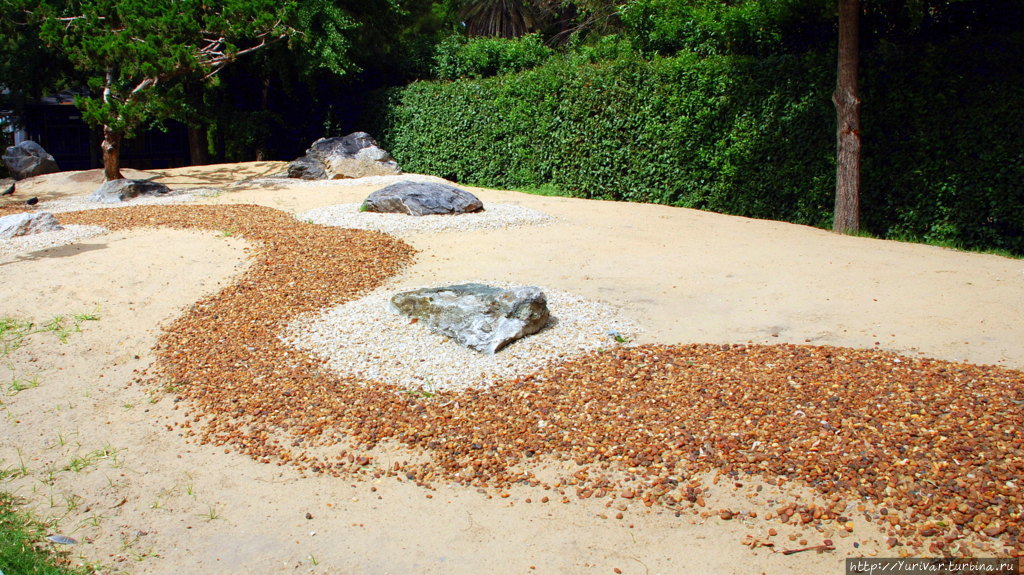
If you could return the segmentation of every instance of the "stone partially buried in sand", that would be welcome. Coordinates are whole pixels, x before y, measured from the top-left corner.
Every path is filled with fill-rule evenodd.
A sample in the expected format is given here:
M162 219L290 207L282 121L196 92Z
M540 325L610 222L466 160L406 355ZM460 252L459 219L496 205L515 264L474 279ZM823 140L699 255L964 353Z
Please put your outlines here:
M483 209L483 204L474 194L446 184L426 182L401 181L371 193L362 204L362 211L388 213L399 213L417 216L430 215L454 215L479 211Z
M118 179L104 182L89 198L93 201L104 203L116 203L126 201L141 196L157 196L169 193L170 189L166 185L148 180L130 179Z
M21 213L0 217L0 238L5 239L64 229L52 214L47 212L38 213Z
M447 336L467 347L483 353L493 354L513 341L538 332L544 327L549 318L546 296L537 286L519 286L506 289L475 283L469 283L433 288L425 288L396 294L391 299L392 306L402 314L415 318L432 331Z

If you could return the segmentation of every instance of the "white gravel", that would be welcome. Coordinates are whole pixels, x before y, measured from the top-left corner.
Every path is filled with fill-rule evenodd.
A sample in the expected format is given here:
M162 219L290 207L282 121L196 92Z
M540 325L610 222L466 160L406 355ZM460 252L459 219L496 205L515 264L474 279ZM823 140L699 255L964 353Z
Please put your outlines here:
M551 222L554 218L536 210L514 205L487 203L483 211L456 215L437 215L413 216L404 214L359 212L360 204L341 204L314 209L295 216L300 220L322 225L377 231L397 236L402 236L420 233L429 233L491 229L544 224Z
M444 183L450 185L456 185L443 178L430 175L409 173L396 175L374 176L369 176L358 178L351 178L316 180L309 180L279 176L243 180L234 185L235 187L264 186L313 187L342 187L375 185L384 186L404 181Z
M0 256L6 256L21 253L29 253L45 249L71 244L106 233L108 229L98 226L66 225L60 230L51 231L5 239L0 239Z
M297 319L289 325L281 337L286 343L327 359L330 368L342 375L393 384L401 389L433 392L488 386L498 381L525 376L547 365L594 350L629 344L641 330L638 325L611 306L562 291L542 288L547 297L552 319L542 331L514 342L494 355L487 355L469 349L401 315L390 306L390 298L394 293L423 286L402 286L388 285L357 300ZM484 283L506 287L506 283L469 280L460 283Z
M221 191L211 188L192 188L174 191L158 196L142 196L118 203L106 204L90 200L88 195L69 197L41 202L32 208L35 213L46 212L56 214L66 212L148 205L168 205L190 203L200 198L216 194ZM70 244L109 232L106 228L98 226L67 225L61 230L34 234L7 239L0 239L0 256L31 252Z
M130 206L157 205L168 205L190 203L204 197L208 197L223 192L214 188L190 188L176 190L156 196L141 196L122 202L106 204L90 200L88 195L70 197L42 202L36 206L38 211L47 211L53 213L60 213L74 211L82 211L96 209L109 209Z

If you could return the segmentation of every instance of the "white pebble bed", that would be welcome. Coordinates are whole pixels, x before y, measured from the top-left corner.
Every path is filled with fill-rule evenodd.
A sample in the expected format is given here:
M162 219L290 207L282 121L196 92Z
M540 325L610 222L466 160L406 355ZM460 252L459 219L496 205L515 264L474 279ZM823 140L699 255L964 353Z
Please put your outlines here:
M405 214L387 213L359 212L360 204L340 204L311 210L295 216L300 220L322 225L376 231L398 236L422 233L481 230L545 224L554 221L552 217L539 211L519 206L506 204L485 204L484 211L454 215L437 215L413 216Z
M203 197L215 195L222 191L212 188L188 188L190 189L173 190L169 193L153 196L141 196L121 202L113 203L104 203L93 201L87 195L70 197L42 202L36 206L36 211L44 211L56 214L66 212L118 208L130 206L168 205L191 203Z
M289 178L285 175L261 178L256 178L240 181L234 186L243 188L255 185L277 186L286 185L290 187L326 187L385 186L404 181L444 183L450 185L456 185L449 181L436 176L412 173L395 175L371 176L356 178L349 178L314 180L308 180L297 178Z
M280 337L286 343L326 359L330 368L341 375L391 384L403 390L417 390L436 392L488 386L496 382L528 375L549 364L563 361L590 351L630 344L642 330L638 325L611 306L565 292L543 288L552 318L546 327L536 334L517 340L492 356L469 349L446 337L432 332L421 323L413 323L390 306L390 297L395 293L418 288L385 286L364 297L315 314L306 315L292 322ZM457 283L487 283L504 287L509 284L477 281ZM626 341L616 341L616 333Z
M0 256L6 256L21 253L29 253L37 251L71 244L106 233L107 229L99 226L65 225L63 229L4 239L0 239Z

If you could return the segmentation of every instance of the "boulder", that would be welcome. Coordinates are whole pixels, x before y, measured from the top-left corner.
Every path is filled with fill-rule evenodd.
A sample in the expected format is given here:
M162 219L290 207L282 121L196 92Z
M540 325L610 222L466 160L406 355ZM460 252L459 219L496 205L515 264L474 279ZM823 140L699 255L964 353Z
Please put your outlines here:
M0 217L0 238L5 239L51 231L63 230L63 228L52 214L47 212L21 213Z
M363 201L362 210L370 212L399 213L417 216L444 214L459 214L483 210L483 204L474 194L446 184L427 182L402 181L373 192Z
M288 169L289 177L308 179L337 179L400 174L401 170L389 153L378 146L377 142L366 132L356 132L343 137L323 138L313 143L304 156L292 162Z
M155 196L169 193L170 189L166 185L148 180L128 179L105 181L89 198L93 201L104 203L118 203L141 196Z
M36 142L28 140L16 145L6 148L3 158L12 178L19 180L39 175L57 172L60 170L53 156L48 153Z
M391 304L400 313L415 318L430 330L448 337L467 347L483 353L493 354L513 341L540 331L549 319L546 297L538 287L522 286L507 289L474 283L469 283L433 288L428 288L398 293L391 298Z
M327 175L321 163L317 160L308 156L304 156L293 161L288 165L287 172L287 177L296 179L317 180L327 179Z

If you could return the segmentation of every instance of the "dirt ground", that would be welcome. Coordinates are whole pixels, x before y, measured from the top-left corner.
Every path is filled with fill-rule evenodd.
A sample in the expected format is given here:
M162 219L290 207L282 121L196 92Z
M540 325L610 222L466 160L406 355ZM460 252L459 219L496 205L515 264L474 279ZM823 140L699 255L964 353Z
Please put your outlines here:
M70 246L0 257L0 315L52 326L31 335L0 359L0 489L14 493L38 516L55 520L54 530L80 542L62 549L76 559L104 564L103 573L644 573L841 573L846 556L894 556L875 526L856 519L853 531L782 526L762 520L779 496L775 487L755 481L719 482L707 499L708 511L726 507L752 512L730 520L628 504L623 510L596 499L540 502L546 492L520 487L503 495L443 484L430 491L393 478L304 476L290 467L260 464L247 457L187 441L176 426L182 413L168 394L132 382L153 360L152 349L162 328L195 301L226 286L250 265L245 241L224 234L146 229L105 234ZM645 328L641 343L804 343L892 350L902 354L1024 369L1024 261L918 245L836 235L818 229L661 206L593 201L470 188L486 203L520 204L557 218L545 226L413 236L407 239L420 253L401 279L438 283L476 278L547 286L611 304ZM314 207L359 202L379 186L312 186L301 183L244 182L281 171L283 164L267 162L170 170L148 174L176 189L198 186L224 189L206 202L259 204L298 214ZM20 183L10 203L36 195L41 201L90 193L99 184L97 172L55 174ZM775 552L818 545L832 540L835 551ZM774 542L774 548L744 546L746 537Z

